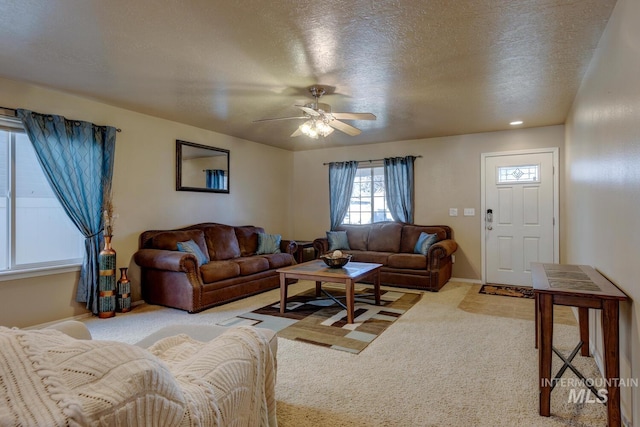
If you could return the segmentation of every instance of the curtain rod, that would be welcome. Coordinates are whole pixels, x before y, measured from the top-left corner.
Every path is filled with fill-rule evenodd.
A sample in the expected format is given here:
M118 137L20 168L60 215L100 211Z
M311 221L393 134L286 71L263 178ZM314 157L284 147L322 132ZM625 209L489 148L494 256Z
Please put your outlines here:
M17 116L17 110L12 108L2 107L0 107L0 116L11 117L16 118ZM117 133L122 131L120 128L116 128Z
M373 162L382 161L386 160L383 158L379 159L375 159L363 160L356 161L359 163L369 162L369 163ZM424 156L420 155L413 156L413 157L417 158L421 158ZM328 165L332 162L328 163L324 162L323 165Z

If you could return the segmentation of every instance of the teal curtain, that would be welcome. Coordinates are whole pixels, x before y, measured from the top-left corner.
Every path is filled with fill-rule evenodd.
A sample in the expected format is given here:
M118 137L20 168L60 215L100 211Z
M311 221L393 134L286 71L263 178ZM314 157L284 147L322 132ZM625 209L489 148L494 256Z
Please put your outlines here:
M414 193L414 156L406 156L406 157L384 158L385 191L386 202L394 221L413 224L414 218L414 211L413 207Z
M85 255L75 301L85 302L88 309L97 314L98 287L99 269L98 262L103 224L103 194L110 194L115 150L116 128L106 126L99 126L86 122L66 119L61 116L39 114L26 110L18 109L17 114L22 122L35 150L38 159L53 190L67 214L85 237Z
M358 165L358 161L347 161L343 162L333 162L329 164L330 215L331 231L341 224L348 210L353 189L353 184Z
M210 189L226 189L225 176L225 170L213 169L205 169L206 177L206 187Z

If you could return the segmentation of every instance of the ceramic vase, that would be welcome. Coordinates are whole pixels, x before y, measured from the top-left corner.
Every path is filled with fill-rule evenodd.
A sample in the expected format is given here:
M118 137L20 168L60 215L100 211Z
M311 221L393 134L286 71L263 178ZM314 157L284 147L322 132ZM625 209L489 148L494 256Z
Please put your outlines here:
M98 300L98 318L109 318L115 316L116 306L116 253L111 246L111 236L104 235L104 249L100 252L98 257L99 265L99 278L98 289L99 293Z
M120 269L121 276L117 283L117 311L124 313L130 311L131 307L130 285L130 281L127 275L128 268L123 268Z

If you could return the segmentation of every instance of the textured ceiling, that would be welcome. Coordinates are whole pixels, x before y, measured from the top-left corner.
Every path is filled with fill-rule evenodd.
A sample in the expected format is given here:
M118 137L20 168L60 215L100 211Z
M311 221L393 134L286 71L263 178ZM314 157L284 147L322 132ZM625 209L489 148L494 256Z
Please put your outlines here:
M134 0L0 0L0 76L47 86L144 113L291 150L301 150L501 130L509 128L508 122L520 118L526 127L562 124L565 120L584 73L616 1L612 0L456 0L390 1L336 0L312 1L292 0ZM377 121L347 121L363 131L352 138L337 131L323 140L289 136L303 120L251 123L257 119L300 115L294 105L312 101L306 88L318 84L329 88L322 100L338 112L371 112L377 116Z

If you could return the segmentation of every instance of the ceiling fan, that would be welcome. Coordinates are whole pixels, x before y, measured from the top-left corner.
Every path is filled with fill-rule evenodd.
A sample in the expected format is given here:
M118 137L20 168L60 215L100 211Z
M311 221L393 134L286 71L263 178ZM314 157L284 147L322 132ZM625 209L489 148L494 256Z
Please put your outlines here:
M322 103L318 102L321 96L325 94L325 88L318 86L313 86L308 89L316 101L303 105L294 105L302 111L302 116L297 116L256 120L253 122L259 122L285 120L305 119L306 121L291 134L291 138L304 134L316 140L320 136L325 137L332 133L335 129L351 136L355 136L361 133L361 130L339 120L376 120L376 116L371 113L333 113L329 104Z

